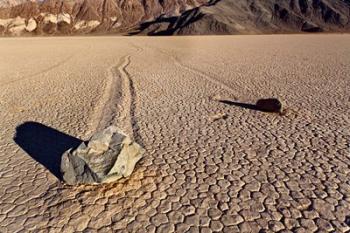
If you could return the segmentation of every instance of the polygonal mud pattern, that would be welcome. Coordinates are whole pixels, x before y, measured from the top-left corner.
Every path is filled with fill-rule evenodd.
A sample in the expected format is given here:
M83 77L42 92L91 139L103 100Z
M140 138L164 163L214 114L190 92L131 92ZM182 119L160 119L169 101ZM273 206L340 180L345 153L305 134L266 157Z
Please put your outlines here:
M57 232L107 232L111 230L125 232L303 232L329 231L344 232L349 231L350 202L349 113L350 51L349 36L267 36L245 37L155 38L93 38L79 39L80 43L94 44L90 51L76 52L83 60L74 60L74 65L96 62L100 65L95 76L86 81L85 77L71 81L72 89L67 91L66 111L56 116L52 111L42 115L43 111L39 108L31 108L35 103L35 97L28 98L28 108L37 110L11 113L10 96L15 104L25 98L9 87L1 87L1 107L10 110L1 113L1 128L5 129L0 146L1 199L0 210L0 232L39 230ZM87 138L98 123L91 112L74 103L74 98L84 98L70 93L75 89L82 93L94 93L79 102L88 106L103 96L103 88L97 85L105 77L97 73L116 63L124 54L130 54L130 63L125 69L124 78L130 79L130 117L135 139L144 146L147 152L130 178L117 183L97 187L91 186L67 187L61 184L43 167L26 154L10 139L16 126L29 118L43 122L77 137ZM282 97L289 111L285 116L260 112L220 103L211 97L219 96L233 100L254 103L258 98L271 96ZM37 83L27 82L34 87L53 82L58 85L62 75L57 75L53 80L42 78ZM42 107L51 102L44 98L50 94L31 89L34 95L41 93ZM226 119L211 120L211 116L223 113L228 114ZM83 122L90 122L89 131L83 131L85 126ZM65 69L71 68L73 62L67 62ZM100 44L99 40L108 45L108 49ZM48 49L41 53L48 57ZM77 73L83 68L79 67L73 71ZM56 110L55 105L46 109ZM92 92L83 91L84 86ZM115 53L122 50L122 56Z

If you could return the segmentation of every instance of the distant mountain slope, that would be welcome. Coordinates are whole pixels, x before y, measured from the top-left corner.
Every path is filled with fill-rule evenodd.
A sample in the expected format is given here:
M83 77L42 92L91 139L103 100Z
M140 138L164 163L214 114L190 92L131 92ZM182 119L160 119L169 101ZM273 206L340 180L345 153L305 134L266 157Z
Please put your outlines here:
M144 22L136 33L155 35L192 34L247 34L305 32L339 32L350 31L350 0L220 0L210 3L205 6L200 7L184 12L180 16L167 18L163 17L151 22Z
M0 0L0 35L60 35L95 33L120 33L156 35L227 34L288 33L293 32L339 32L350 31L350 0L208 0L169 0L45 0L41 1Z

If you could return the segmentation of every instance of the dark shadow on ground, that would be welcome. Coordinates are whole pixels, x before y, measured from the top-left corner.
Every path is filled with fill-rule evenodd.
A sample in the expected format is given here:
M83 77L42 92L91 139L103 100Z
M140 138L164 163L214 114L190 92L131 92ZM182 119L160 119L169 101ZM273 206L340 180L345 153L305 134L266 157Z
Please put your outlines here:
M350 215L348 216L346 216L345 219L345 224L349 226L350 226Z
M36 122L26 122L16 127L16 133L14 137L14 141L27 153L34 159L45 167L60 180L62 180L60 169L61 159L62 154L67 150L71 148L76 148L82 141L72 136L66 134L55 129Z
M251 104L238 102L227 100L217 100L221 103L225 103L224 104L236 106L247 109L259 111L264 111L262 110L257 106L255 104Z
M283 115L282 103L277 99L275 98L269 98L265 99L260 99L255 103L257 104L251 104L239 102L237 102L229 100L217 100L220 102L228 105L232 105L240 107L247 109L259 111L264 112L274 113L278 113Z

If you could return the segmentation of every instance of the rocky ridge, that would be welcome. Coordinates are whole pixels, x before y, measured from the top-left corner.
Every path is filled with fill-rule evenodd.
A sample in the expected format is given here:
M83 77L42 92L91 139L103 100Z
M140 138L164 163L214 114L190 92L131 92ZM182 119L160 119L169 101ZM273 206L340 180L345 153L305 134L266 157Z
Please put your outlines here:
M53 35L122 33L150 35L169 35L238 34L286 33L305 32L348 32L350 28L350 0L344 0L240 0L132 0L55 0L33 1L8 1L0 1L0 35Z
M182 12L198 6L204 3L204 0L146 0L142 1L136 0L124 0L120 1L110 0L47 0L43 1L30 1L10 7L6 7L0 8L0 35L22 35L31 34L35 35L70 34L103 33L112 33L125 32L145 21L153 20L163 15L168 17L178 15Z
M0 1L0 7L3 8L8 7L12 7L26 2L28 0L4 0ZM31 0L33 1L35 0Z
M176 17L160 18L152 22L146 22L142 24L137 33L152 35L171 35L178 34L182 35L235 34L255 34L278 33L317 32L348 32L350 29L350 0L344 0L274 0L213 0L206 5L189 10Z

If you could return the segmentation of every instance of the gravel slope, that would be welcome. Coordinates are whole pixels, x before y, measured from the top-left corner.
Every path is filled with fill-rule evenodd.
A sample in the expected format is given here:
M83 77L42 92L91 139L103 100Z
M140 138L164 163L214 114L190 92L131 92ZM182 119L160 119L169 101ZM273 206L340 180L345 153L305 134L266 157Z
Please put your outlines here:
M2 133L0 137L0 232L31 231L70 232L78 231L107 232L111 229L123 232L184 232L188 230L206 232L258 232L263 229L269 232L303 232L328 231L345 232L350 229L350 153L349 149L350 101L350 39L348 35L281 35L275 36L136 38L105 37L93 38L64 38L0 39L0 113ZM146 148L147 152L131 177L118 183L96 187L92 186L68 187L58 181L57 164L60 152L70 146L88 138L95 129L103 127L116 122ZM244 103L254 103L258 98L277 96L286 103L287 113L283 116L270 114L219 102L218 99ZM214 119L222 114L226 114L226 118Z

